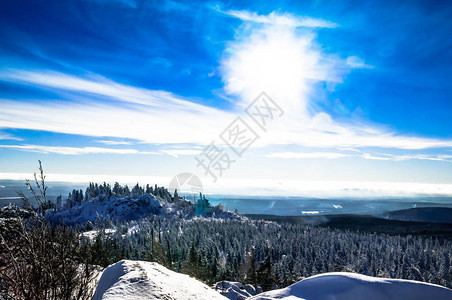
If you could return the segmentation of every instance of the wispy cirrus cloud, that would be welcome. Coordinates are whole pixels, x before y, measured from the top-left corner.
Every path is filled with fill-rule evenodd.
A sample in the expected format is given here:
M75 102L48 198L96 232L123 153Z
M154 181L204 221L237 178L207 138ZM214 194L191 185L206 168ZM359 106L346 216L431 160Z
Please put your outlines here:
M414 160L422 160L441 161L448 162L452 163L452 156L448 155L443 155L439 154L435 155L420 154L402 155L393 155L387 154L384 156L373 156L373 159L391 160L395 161Z
M32 101L35 99L0 99L2 110L0 117L0 127L30 129L90 136L134 139L138 141L161 144L180 143L208 144L222 128L226 127L229 121L233 118L234 114L190 101L169 92L144 89L117 83L100 76L90 75L83 78L57 72L43 71L1 70L0 75L0 80L57 91L65 91L64 99Z
M360 157L359 156L365 159L373 160L390 161L420 160L441 161L452 163L452 155L436 154L414 154L410 153L406 154L395 154L375 152L376 153L370 153L356 149L353 150L361 154L352 155Z
M32 70L10 69L0 70L0 80L9 82L35 86L40 86L44 88L50 88L82 93L86 93L108 97L112 100L155 107L160 107L164 106L170 109L184 108L196 112L202 111L207 112L209 108L186 100L167 91L155 90L151 90L118 83L101 76L93 74L87 74L83 77L47 70ZM210 112L217 111L213 108L210 108Z
M96 142L108 145L130 145L133 143L126 141L122 141L106 140L97 140Z
M452 163L452 156L448 155L437 155L415 154L396 155L392 154L372 153L365 152L358 150L356 151L360 154L349 154L338 152L275 152L265 155L265 157L273 158L292 159L335 159L347 157L352 157L361 158L369 160L394 161L415 160L422 160L441 161L448 162Z
M202 152L200 151L202 150L186 149L163 149L159 151L174 157L178 157L181 155L197 155Z
M5 133L0 131L0 140L14 140L21 141L22 139L18 137L12 135L8 133Z
M283 13L274 11L267 15L261 15L255 12L250 11L246 10L222 10L220 6L216 5L211 8L216 11L227 16L239 19L246 22L250 22L270 25L274 25L292 27L327 28L335 28L339 26L338 24L326 20L304 16L298 16L288 13Z
M146 151L129 148L117 148L95 147L72 147L56 146L34 145L24 144L26 145L0 145L0 148L17 150L47 154L75 155L96 154L129 154L136 155L134 154L151 155L161 155L165 154L170 156L177 157L181 155L197 155L203 150L199 149L180 149L176 148L172 149L164 148L153 151ZM105 141L110 145L131 145L127 142Z
M365 63L364 59L361 58L357 56L348 56L346 60L347 66L348 64L351 68L362 69L372 69L375 67L371 65Z
M95 154L139 154L156 155L160 155L160 152L141 151L134 149L121 149L113 148L91 147L72 147L52 146L30 145L0 145L0 148L20 150L24 151L35 152L46 154L53 153L53 154L72 155Z
M294 158L299 159L297 158L305 159L318 158L333 159L347 157L352 155L347 154L331 152L275 152L264 156L274 158L279 158L292 159Z

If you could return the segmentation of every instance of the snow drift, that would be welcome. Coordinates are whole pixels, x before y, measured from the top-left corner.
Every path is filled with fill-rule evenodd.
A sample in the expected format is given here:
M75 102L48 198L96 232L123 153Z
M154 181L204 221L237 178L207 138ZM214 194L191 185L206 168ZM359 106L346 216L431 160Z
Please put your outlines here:
M230 300L243 300L262 292L262 290L260 286L257 287L257 294L255 287L249 284L244 285L238 282L226 281L220 281L215 284L213 288L221 294L226 297Z
M150 299L163 299L167 300L180 299L243 299L254 293L254 289L249 291L247 287L235 282L226 282L218 283L216 288L223 290L227 298L206 285L191 277L171 271L157 263L138 261L123 260L106 268L100 278L93 300L108 300L131 299L135 300ZM415 281L372 277L353 273L338 272L322 274L305 279L286 288L270 291L248 298L250 300L261 300L280 299L293 300L297 299L312 300L323 300L327 299L342 300L398 300L402 299L419 300L447 300L452 299L452 290L441 286Z
M225 300L226 298L206 285L186 275L174 272L156 263L139 261L122 260L106 268L102 274L97 287L93 300L116 300L131 299L135 300L154 299L163 299L167 300L178 299L221 299Z
M417 300L448 300L452 299L452 290L436 285L421 282L406 280L379 278L350 273L340 272L338 273L329 273L313 276L298 282L286 288L262 293L248 299L252 300L288 299L322 300L328 299L341 300L359 300L363 299L370 300L398 300L402 299Z

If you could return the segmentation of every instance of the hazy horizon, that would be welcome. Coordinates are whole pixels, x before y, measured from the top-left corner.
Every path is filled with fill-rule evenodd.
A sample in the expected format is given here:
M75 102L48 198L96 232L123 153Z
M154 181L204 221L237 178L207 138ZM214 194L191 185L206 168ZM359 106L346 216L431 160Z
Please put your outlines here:
M386 212L418 207L447 207L452 208L452 197L439 194L387 194L383 196L375 197L376 192L358 193L354 191L332 191L328 194L310 193L301 194L296 189L282 188L277 191L270 189L261 188L260 193L251 194L247 188L237 190L232 188L209 190L209 187L193 191L190 186L181 186L178 190L178 194L185 197L193 202L199 198L197 193L201 192L206 195L212 205L222 204L226 210L231 211L237 210L244 214L264 214L284 216L346 214L380 215ZM16 192L22 191L32 199L31 194L27 191L23 180L0 180L0 206L11 204L21 205L21 201ZM61 195L64 202L73 189L85 191L88 186L88 182L79 182L47 181L48 190L47 191L48 199L54 202L57 196ZM128 184L130 189L138 182L119 182L123 185ZM161 186L158 182L138 183L143 186L147 184ZM112 186L114 182L106 182ZM100 185L103 181L96 182Z

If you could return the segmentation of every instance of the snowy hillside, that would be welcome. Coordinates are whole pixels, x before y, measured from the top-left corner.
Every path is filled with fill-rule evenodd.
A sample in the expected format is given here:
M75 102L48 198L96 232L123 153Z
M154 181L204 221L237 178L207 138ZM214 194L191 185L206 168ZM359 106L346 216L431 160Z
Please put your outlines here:
M48 211L47 217L52 221L58 223L63 222L68 225L77 224L82 224L88 221L94 222L98 217L103 218L109 217L108 218L120 220L131 220L146 215L159 213L162 208L162 204L152 195L146 194L134 198L130 197L118 198L112 197L109 199L101 201L98 200L83 202L70 208L53 211Z
M225 211L221 205L212 206L207 198L200 193L199 198L195 203L191 202L183 197L179 197L176 191L172 196L166 188L160 187L150 188L149 185L145 188L136 185L130 193L126 184L125 188L116 183L113 190L109 184L100 185L91 183L86 192L74 190L64 202L60 195L52 208L47 210L46 215L47 219L52 222L58 224L63 222L67 225L85 224L88 222L94 223L105 220L126 221L137 220L151 215L174 216L186 219L190 219L196 216L230 219L240 218L235 214ZM156 195L152 194L154 191Z
M419 300L448 300L452 299L452 290L436 285L414 281L379 278L350 273L341 273L327 273L311 277L296 283L286 288L267 292L260 294L249 299L256 300L283 299L292 300L296 299L315 300L333 299L338 300L353 300L357 299L376 300L398 300L402 299Z
M139 261L122 260L106 268L103 273L98 284L93 300L113 300L132 299L136 300L149 299L163 299L167 300L178 299L207 299L211 300L220 299L228 299L201 282L186 275L174 272L156 263Z

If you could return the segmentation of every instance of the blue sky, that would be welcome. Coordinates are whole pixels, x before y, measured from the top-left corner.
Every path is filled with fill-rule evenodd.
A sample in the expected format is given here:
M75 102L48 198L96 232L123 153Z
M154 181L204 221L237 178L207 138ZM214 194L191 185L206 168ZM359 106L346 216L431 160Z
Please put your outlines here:
M19 178L35 169L37 159L41 159L53 179L66 179L75 174L86 180L102 178L145 181L157 178L162 184L180 172L194 172L213 190L228 191L240 182L244 191L263 185L296 190L293 186L305 186L298 192L308 194L331 188L331 194L352 190L379 195L406 193L452 194L452 86L451 82L452 48L452 5L446 1L263 1L197 2L116 0L42 1L19 1L3 1L0 5L0 173L2 178ZM266 131L257 131L259 138L241 157L230 156L235 160L216 182L198 166L195 158L214 141L222 151L231 151L219 136L237 116L253 124L243 110L263 91L285 111Z

